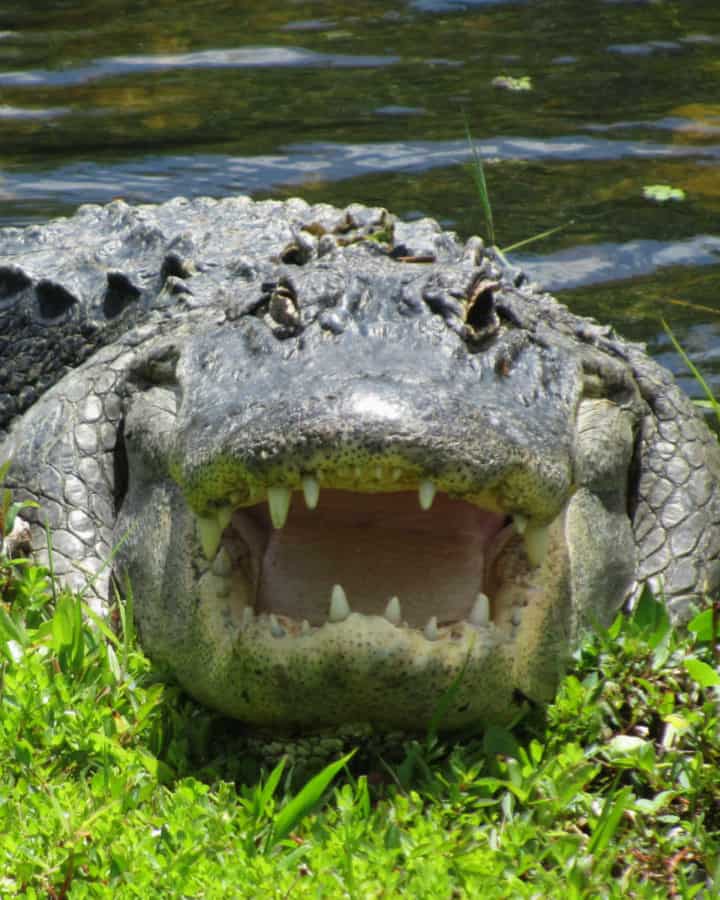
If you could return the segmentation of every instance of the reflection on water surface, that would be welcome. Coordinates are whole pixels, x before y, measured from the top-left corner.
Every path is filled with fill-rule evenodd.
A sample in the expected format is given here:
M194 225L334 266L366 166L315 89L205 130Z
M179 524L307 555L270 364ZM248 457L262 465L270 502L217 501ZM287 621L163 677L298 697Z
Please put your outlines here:
M561 224L567 226L548 240L525 247L514 257L583 313L610 320L679 368L656 319L665 316L720 391L719 329L720 295L720 69L717 0L696 0L677 15L675 5L633 2L438 0L398 2L245 3L241 11L222 1L163 0L119 12L110 0L71 4L3 4L0 22L0 224L23 224L70 212L77 205L121 196L135 202L155 202L179 194L286 196L297 193L312 201L380 203L405 216L429 215L464 234L482 230L482 214L467 168L470 155L464 136L466 116L485 164L499 242L506 246ZM658 204L643 196L644 186L663 183L685 191L685 200ZM532 90L513 91L494 86L528 78Z

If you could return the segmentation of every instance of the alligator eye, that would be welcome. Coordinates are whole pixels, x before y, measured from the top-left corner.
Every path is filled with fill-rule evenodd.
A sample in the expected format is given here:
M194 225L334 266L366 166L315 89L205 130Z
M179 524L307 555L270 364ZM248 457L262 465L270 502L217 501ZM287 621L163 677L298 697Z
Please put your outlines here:
M494 307L494 291L500 286L496 280L480 279L473 283L468 293L465 317L466 324L478 331L484 330L496 324L497 318Z

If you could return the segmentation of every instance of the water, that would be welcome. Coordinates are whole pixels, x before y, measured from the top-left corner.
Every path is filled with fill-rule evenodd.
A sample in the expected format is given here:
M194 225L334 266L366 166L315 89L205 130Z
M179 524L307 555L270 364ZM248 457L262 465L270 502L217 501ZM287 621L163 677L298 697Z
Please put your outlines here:
M379 203L404 216L429 215L466 236L485 228L468 169L467 120L485 164L499 244L504 247L561 224L564 230L509 254L580 313L611 321L677 371L685 387L697 394L658 321L664 317L720 393L720 14L716 0L649 2L601 0L409 0L397 3L279 2L232 4L228 0L129 2L73 2L5 3L0 11L0 224L24 224L71 212L78 204L121 197L134 202L157 202L176 195L249 193L256 197L301 195L312 201ZM683 189L686 199L662 204L646 198L642 189L657 183ZM512 91L492 83L500 76L530 79L531 90Z

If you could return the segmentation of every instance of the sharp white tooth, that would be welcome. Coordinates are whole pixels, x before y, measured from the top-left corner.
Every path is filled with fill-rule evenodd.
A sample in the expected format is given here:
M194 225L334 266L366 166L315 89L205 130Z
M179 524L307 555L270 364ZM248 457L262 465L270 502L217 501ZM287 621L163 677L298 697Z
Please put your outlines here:
M439 633L437 625L437 617L433 616L428 621L424 629L424 635L427 640L434 641L439 638Z
M549 531L547 526L533 526L528 524L523 537L526 554L532 566L538 566L543 562L547 553L549 545Z
M197 517L197 527L203 554L209 562L215 559L220 543L223 529L220 524L217 518Z
M419 486L419 503L422 510L429 510L432 505L436 491L436 485L430 480L423 480Z
M389 599L383 616L392 624L396 626L400 626L402 621L402 616L400 603L398 596L394 596Z
M489 598L483 592L478 592L472 609L469 616L469 620L471 624L477 627L487 627L490 620L490 609Z
M513 517L513 523L516 530L518 534L523 535L526 530L528 522L527 518L521 514L515 514Z
M291 498L291 493L290 489L286 487L277 486L267 488L267 497L271 518L273 525L277 530L284 526L287 519Z
M212 573L223 578L227 578L231 574L232 568L231 560L225 547L221 547L212 563L211 568Z
M311 475L307 475L302 478L302 486L305 502L308 509L313 510L316 508L319 500L320 486L317 478Z
M284 628L280 624L274 614L269 614L270 630L273 637L278 638L285 636L286 633Z
M244 629L248 627L253 623L254 619L254 612L252 607L245 606L243 610L242 617L242 628Z
M350 614L351 610L347 600L345 592L340 584L336 584L332 587L328 621L336 623L344 621Z

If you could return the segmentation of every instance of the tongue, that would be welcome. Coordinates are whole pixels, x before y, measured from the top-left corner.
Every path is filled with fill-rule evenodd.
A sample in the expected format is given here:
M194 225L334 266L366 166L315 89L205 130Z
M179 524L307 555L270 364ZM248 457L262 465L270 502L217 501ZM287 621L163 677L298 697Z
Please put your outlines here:
M352 611L382 616L390 596L399 596L403 620L413 627L422 627L431 616L437 616L439 624L465 619L483 585L485 548L502 527L505 517L438 494L431 510L424 513L419 507L417 493L367 494L322 490L317 511L307 511L300 495L296 495L285 527L276 531L270 526L266 507L253 509L250 514L256 520L264 518L269 537L260 564L261 571L256 610L275 613L321 625L327 620L332 585L342 584Z

